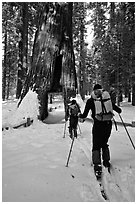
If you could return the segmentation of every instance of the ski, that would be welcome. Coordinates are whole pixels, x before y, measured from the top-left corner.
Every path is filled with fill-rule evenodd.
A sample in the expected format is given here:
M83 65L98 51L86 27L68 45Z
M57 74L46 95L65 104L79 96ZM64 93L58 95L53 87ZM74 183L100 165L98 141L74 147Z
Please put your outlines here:
M102 180L101 179L97 179L97 180L99 184L101 194L103 198L107 201L109 200L106 194L104 187L102 183Z
M103 183L102 182L102 172L99 173L99 174L95 172L96 179L99 184L100 191L103 198L107 201L109 200L106 194Z

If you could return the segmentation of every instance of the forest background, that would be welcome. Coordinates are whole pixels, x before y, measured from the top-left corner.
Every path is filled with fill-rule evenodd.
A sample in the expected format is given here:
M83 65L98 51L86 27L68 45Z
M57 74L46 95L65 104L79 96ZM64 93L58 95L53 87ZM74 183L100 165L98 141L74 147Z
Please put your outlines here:
M134 107L135 103L135 2L46 2L2 2L2 90L2 99L6 100L13 96L20 100L19 105L30 88L38 93L41 106L39 117L42 121L47 115L47 110L48 98L50 95L51 103L53 95L62 92L64 96L64 100L75 92L80 94L82 98L91 93L92 88L95 83L101 83L105 89L109 91L111 86L115 89L116 95L116 99L118 106L125 96Z

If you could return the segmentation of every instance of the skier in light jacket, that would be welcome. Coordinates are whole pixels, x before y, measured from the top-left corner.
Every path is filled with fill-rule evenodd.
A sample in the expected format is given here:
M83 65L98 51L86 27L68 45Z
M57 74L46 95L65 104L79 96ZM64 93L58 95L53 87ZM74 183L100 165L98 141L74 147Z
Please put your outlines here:
M107 116L109 118L105 120L98 119L100 118L96 114L97 108L98 110L100 106L101 108L101 105L96 105L96 100L99 104L99 99L102 95L103 91L102 87L100 84L96 84L93 89L93 91L91 95L91 98L87 100L83 114L80 114L78 118L85 119L87 116L90 109L92 111L92 115L91 115L94 121L92 131L92 160L94 167L95 174L98 170L98 172L102 172L101 159L101 151L102 149L102 153L103 165L106 167L110 167L110 154L108 142L111 133L112 125L112 118ZM114 109L117 113L121 113L121 108L112 103L112 111L111 108L110 110L111 106L108 98L107 100L104 99L108 104L105 109L110 109L109 112L112 112ZM94 97L95 95L96 99Z

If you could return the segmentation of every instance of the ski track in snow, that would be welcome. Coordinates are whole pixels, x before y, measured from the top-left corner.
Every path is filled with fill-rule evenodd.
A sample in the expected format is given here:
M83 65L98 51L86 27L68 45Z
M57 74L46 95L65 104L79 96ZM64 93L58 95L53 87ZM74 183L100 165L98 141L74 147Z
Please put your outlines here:
M131 176L133 173L131 168L126 167L123 170L114 166L114 167L111 168L111 172L110 174L106 168L103 168L102 177L102 182L107 196L110 202L125 202L134 201L134 194L132 195L129 194L128 189L130 186ZM89 161L91 162L91 157L90 146L86 140L81 138L78 138L79 145L80 147L83 151ZM96 176L94 176L93 168L91 167L92 169L89 170L89 173L91 177L91 181L95 180L92 178ZM100 194L100 190L99 185L97 180L97 184L96 188L93 185L92 191L90 187L90 189L92 192L94 195L93 191L94 187L96 189L98 190L98 194ZM86 188L88 193L89 191L89 187L85 187L85 190ZM91 196L89 196L89 201L91 198ZM86 197L88 194L87 192L87 194L85 193ZM132 183L134 182L133 180ZM90 165L92 166L92 164Z
M128 190L130 187L134 182L132 179L131 175L134 174L133 170L129 167L124 167L126 168L122 169L116 167L112 167L111 174L109 174L105 169L105 179L107 190L109 193L109 198L110 196L112 201L116 201L116 197L118 201L119 202L123 202L121 201L128 202L133 202L134 200L134 195L131 195ZM131 190L130 192L132 192Z

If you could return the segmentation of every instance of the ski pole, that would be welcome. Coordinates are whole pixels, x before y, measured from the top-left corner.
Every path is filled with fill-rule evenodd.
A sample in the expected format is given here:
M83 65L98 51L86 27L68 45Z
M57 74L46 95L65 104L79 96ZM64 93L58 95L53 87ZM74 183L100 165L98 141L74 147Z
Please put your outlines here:
M82 134L81 129L79 124L78 124L80 135Z
M135 146L130 136L125 124L120 114L119 115L119 116L126 131L132 145L135 150Z
M65 121L64 132L63 138L65 138L66 129L66 125L67 121Z
M73 137L70 149L67 161L66 166L67 168L68 166L68 165L70 157L71 154L74 141L74 137L75 139L74 135Z

